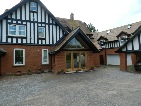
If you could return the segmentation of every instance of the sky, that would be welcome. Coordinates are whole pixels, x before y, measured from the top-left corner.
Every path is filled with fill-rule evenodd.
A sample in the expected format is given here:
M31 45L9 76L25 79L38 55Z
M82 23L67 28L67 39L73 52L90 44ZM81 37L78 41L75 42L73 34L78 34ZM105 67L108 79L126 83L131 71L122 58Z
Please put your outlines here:
M74 15L74 19L76 20L80 20L83 22L88 23L86 24L92 23L98 31L102 31L111 29L125 25L141 21L141 0L40 0L55 17L66 18L70 19L70 14L73 13ZM16 4L20 2L20 0L0 0L1 1L0 6L0 14L2 14L3 13L5 9L9 9L10 8Z

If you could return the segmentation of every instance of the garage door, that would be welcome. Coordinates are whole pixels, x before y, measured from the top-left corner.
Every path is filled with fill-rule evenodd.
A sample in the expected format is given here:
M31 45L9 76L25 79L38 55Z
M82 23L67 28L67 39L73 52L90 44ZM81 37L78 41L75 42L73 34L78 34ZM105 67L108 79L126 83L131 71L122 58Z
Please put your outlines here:
M120 65L120 59L118 54L116 55L107 55L107 65Z
M113 54L115 55L107 55L107 65L120 65L120 58L118 54ZM131 54L127 54L127 65L132 65Z

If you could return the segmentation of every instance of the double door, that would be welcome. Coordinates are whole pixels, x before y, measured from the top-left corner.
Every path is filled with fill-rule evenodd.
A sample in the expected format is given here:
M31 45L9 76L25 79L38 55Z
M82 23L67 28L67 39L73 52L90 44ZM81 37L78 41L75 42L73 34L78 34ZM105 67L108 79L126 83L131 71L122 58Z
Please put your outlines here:
M66 52L66 68L67 70L72 71L80 69L85 69L86 67L86 52Z

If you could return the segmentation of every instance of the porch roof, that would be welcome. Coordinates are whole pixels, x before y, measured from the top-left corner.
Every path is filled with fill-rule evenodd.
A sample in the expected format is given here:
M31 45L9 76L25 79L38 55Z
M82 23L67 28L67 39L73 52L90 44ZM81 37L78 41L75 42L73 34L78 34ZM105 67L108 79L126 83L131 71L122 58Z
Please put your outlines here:
M57 43L59 44L55 46L50 52L50 54L54 54L56 52L61 50L59 49L63 49L61 48L65 47L66 44L69 43L70 39L71 41L79 32L82 36L81 37L88 45L93 52L98 53L99 53L99 51L97 47L92 43L94 42L90 42L92 41L86 36L88 35L84 35L86 34L80 29L82 28L79 27L77 28L70 33L63 39L61 39L63 40L59 42L61 43Z
M6 51L2 48L0 48L0 57L6 54Z

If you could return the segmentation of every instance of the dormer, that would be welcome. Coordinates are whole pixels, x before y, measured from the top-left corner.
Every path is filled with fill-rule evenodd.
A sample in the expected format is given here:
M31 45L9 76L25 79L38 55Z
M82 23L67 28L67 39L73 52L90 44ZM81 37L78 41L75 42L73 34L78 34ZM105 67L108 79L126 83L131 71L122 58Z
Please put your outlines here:
M103 48L105 47L105 43L108 39L102 36L99 36L101 37L97 40L99 45Z
M123 45L129 38L130 40L131 34L127 34L129 33L122 31L119 35L116 36L120 43L120 45Z

